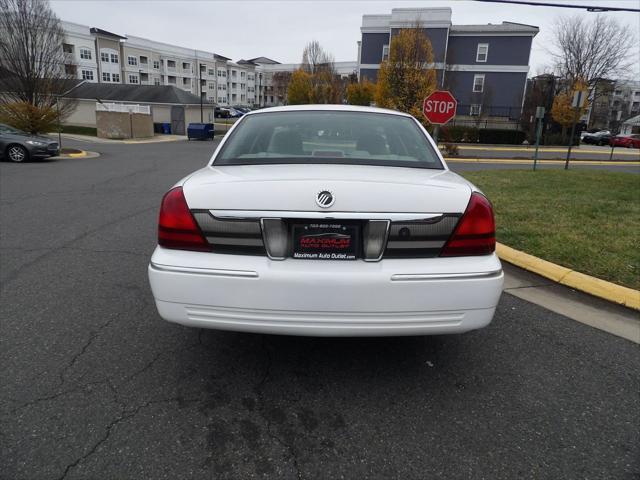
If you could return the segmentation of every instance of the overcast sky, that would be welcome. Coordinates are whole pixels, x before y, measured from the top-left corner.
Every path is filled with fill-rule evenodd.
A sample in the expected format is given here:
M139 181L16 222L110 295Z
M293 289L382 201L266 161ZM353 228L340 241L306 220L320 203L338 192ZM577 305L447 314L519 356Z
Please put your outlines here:
M464 0L382 1L265 1L173 1L151 0L141 1L51 0L52 8L61 19L97 27L122 35L133 35L186 47L216 52L235 60L264 56L286 63L299 62L304 44L313 39L318 40L325 49L333 53L337 61L356 60L362 14L385 14L395 7L429 7L448 6L452 8L454 24L482 24L509 21L540 26L540 32L534 40L531 62L531 74L541 73L548 61L546 50L551 35L554 19L562 15L579 15L589 19L598 14L581 10L535 6L499 5ZM552 3L618 6L640 9L640 0L545 0ZM603 13L631 26L637 38L640 38L640 13L621 12L617 13ZM640 41L634 53L636 60L631 78L640 79Z

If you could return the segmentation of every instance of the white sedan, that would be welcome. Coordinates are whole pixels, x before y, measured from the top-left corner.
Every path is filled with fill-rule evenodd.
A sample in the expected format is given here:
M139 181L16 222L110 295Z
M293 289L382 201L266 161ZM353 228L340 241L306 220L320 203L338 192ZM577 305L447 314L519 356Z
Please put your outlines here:
M427 130L411 115L381 109L332 105L309 105L265 109L245 114L222 140L207 166L180 180L162 199L157 244L148 269L151 287L160 316L166 320L195 327L276 334L328 336L383 336L457 333L485 327L491 321L502 290L503 272L495 251L495 222L491 204L475 186L449 170Z

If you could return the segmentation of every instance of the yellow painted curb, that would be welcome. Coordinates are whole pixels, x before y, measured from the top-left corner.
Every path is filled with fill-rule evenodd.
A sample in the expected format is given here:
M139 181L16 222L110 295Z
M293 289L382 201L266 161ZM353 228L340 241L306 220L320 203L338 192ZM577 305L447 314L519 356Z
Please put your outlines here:
M82 151L79 153L73 153L65 154L68 156L74 158L80 158L88 156L86 151Z
M555 264L518 250L514 249L503 244L497 243L496 252L501 259L526 270L530 271L564 285L604 299L640 311L640 291L625 287L587 275Z

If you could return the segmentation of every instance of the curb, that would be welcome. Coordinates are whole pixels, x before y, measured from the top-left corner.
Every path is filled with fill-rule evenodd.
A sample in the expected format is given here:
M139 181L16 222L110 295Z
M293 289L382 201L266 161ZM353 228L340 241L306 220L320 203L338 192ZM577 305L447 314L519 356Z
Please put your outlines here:
M547 278L555 282L626 307L636 310L640 310L640 291L625 287L587 275L547 261L521 251L516 250L503 244L496 243L496 252L500 259L519 267Z
M533 166L533 159L484 158L474 157L444 157L446 162L451 163L472 163L526 165ZM580 160L571 160L569 165L591 165L596 166L600 165L615 166L640 166L640 161L634 161L620 160L616 161L594 160L578 159ZM540 159L536 162L540 164L561 165L565 165L565 160L549 159Z
M96 152L88 151L81 150L79 153L73 153L63 154L52 158L71 158L75 159L86 158L96 158L100 156L100 153Z

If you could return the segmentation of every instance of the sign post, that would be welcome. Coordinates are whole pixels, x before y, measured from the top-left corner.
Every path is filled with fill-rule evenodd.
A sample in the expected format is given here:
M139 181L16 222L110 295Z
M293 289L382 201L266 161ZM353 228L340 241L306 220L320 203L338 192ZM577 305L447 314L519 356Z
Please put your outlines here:
M457 108L457 101L449 91L435 91L424 99L422 111L426 119L435 126L433 139L437 146L439 126L448 123L451 119L455 117Z
M574 118L572 123L572 127L570 137L570 142L568 148L566 160L564 169L568 171L570 157L574 139L575 134L575 130L576 124L578 120L578 116L580 109L584 103L586 96L587 91L583 90L575 90L573 98L572 105L574 108Z
M536 135L536 140L534 158L533 169L535 172L537 163L538 155L539 144L542 130L542 126L545 113L545 106L538 106L536 109L536 118L537 122Z

